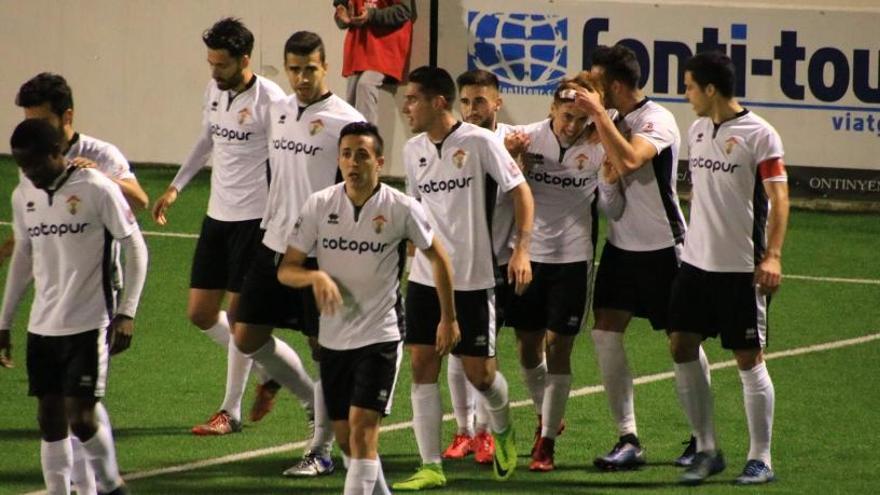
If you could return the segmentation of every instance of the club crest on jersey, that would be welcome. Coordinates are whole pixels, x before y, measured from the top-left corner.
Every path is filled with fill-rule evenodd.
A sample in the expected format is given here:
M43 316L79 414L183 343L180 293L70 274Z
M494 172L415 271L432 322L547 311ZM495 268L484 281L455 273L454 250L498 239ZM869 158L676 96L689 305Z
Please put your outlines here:
M309 132L311 136L316 135L324 129L324 124L321 119L317 119L310 122L309 125Z
M522 171L521 171L519 167L515 162L512 161L507 163L507 168L509 173L515 177L520 175Z
M278 124L285 124L286 120L286 114L281 114L278 120Z
M238 123L241 125L245 124L250 117L252 121L252 116L251 112L249 108L244 108L238 112Z
M575 157L575 162L576 160L578 170L583 170L584 166L588 163L588 158L585 154L581 153Z
M328 216L328 224L334 224L334 225L339 223L339 218L338 214L334 213L330 213Z
M66 201L67 206L68 210L71 214L76 214L78 210L78 207L81 201L76 195L70 195Z
M381 234L385 224L387 221L383 215L378 215L372 219L374 229L377 234Z
M734 148L738 143L739 145L739 139L736 139L738 138L732 136L732 137L727 138L725 141L725 151L728 155L731 154Z
M458 149L452 156L452 160L455 166L460 169L463 167L468 153L462 149Z
M26 211L29 212L34 212L35 210L35 205L33 201L28 201L26 204Z

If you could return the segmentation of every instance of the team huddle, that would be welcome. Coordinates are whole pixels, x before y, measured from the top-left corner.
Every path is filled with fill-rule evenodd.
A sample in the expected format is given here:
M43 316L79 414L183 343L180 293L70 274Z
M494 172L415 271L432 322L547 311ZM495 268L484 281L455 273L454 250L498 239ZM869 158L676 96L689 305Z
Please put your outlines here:
M242 430L242 400L252 368L259 384L249 419L257 422L270 412L280 389L292 391L306 412L312 437L303 457L282 474L291 477L331 475L336 467L331 455L334 439L343 455L346 494L381 494L445 487L444 461L467 458L492 466L495 479L506 480L515 472L523 435L511 419L507 377L499 370L495 336L502 326L514 328L521 376L535 407L536 420L529 471L552 472L572 384L571 355L592 301L594 320L591 336L619 442L592 463L602 471L636 469L647 462L635 419L633 381L622 339L632 317L647 319L655 330L665 330L674 365L677 395L691 427L687 449L674 463L685 468L679 482L696 486L727 467L715 434L709 365L701 343L714 336L735 355L742 383L751 446L738 485L774 481L770 451L775 392L764 361L768 305L781 280L781 252L788 218L788 194L781 139L771 125L734 100L734 64L720 52L699 53L685 63L686 96L698 117L686 136L693 189L687 224L676 191L681 140L674 114L641 93L637 56L623 45L595 49L591 69L563 80L548 102L549 118L516 126L496 121L502 105L496 76L476 69L453 77L442 68L423 66L408 73L401 111L414 135L400 152L406 172L406 194L379 181L386 155L380 129L328 88L326 55L321 37L309 31L296 31L284 45L284 66L292 94L251 70L252 33L237 19L225 18L203 33L212 77L204 93L201 135L166 191L152 204L152 217L160 226L173 222L172 205L201 168L212 162L210 198L193 258L187 311L188 319L227 352L226 396L207 421L192 428L194 435L226 435ZM72 92L60 75L42 73L23 84L16 99L26 116L9 142L22 175L12 197L14 242L0 317L0 357L9 359L12 317L32 280L36 291L26 339L29 393L38 399L42 470L48 493L128 493L117 464L109 414L102 404L109 358L130 346L138 303L147 273L147 248L131 210L147 208L148 199L121 153L112 145L74 131ZM391 408L405 348L410 357L412 420L421 463L410 478L386 483L379 454L379 425ZM294 348L271 333L279 327L303 332L320 373L312 378ZM457 432L444 450L441 437L443 411L439 381L444 358ZM607 218L608 236L596 261L599 212Z

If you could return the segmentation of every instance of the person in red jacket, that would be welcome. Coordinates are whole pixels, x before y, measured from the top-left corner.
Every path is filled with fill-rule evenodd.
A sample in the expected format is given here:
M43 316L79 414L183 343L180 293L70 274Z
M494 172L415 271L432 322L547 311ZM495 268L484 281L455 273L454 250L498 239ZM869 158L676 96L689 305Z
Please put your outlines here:
M348 79L346 99L370 122L378 125L378 97L380 87L384 84L397 84L403 81L406 74L411 46L413 25L416 15L415 0L333 0L336 22L340 29L347 29L344 45L344 58L342 75Z

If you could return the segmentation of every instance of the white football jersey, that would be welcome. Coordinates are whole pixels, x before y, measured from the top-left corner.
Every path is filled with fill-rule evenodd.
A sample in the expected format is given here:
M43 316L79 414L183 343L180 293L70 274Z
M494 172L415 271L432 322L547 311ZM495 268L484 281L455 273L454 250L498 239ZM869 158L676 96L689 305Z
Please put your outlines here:
M414 199L382 183L361 208L355 208L345 191L344 184L337 184L312 195L303 206L290 238L290 245L301 252L316 251L319 266L334 279L343 297L342 305L333 316L321 315L318 340L321 346L336 350L354 349L377 343L401 340L402 302L399 283L406 255L406 240L410 240L419 249L426 249L431 246L433 234L421 205Z
M275 82L254 74L251 84L239 94L218 89L215 80L210 81L204 95L203 112L203 130L200 139L171 184L180 191L206 163L209 157L212 164L210 192L207 215L216 220L225 221L240 221L260 218L265 209L268 189L268 154L269 106L271 102L286 97L283 91Z
M117 147L112 144L84 134L75 133L65 157L69 160L78 157L84 157L96 163L96 168L109 178L119 180L136 178L128 161Z
M431 225L450 256L454 272L454 289L459 290L480 290L494 287L495 283L492 242L490 238L489 210L493 205L492 193L498 188L506 193L526 181L517 164L492 132L472 124L459 122L440 144L434 144L425 132L409 139L402 152L406 171L408 192L422 202ZM424 253L417 251L408 280L434 287L431 265Z
M700 118L690 127L688 135L690 172L693 184L689 226L682 257L683 261L707 271L720 272L751 272L762 258L766 245L765 231L769 212L769 204L757 167L766 160L783 157L784 151L780 137L774 128L762 118L745 109L734 118L716 126L710 118ZM764 180L786 180L783 168L775 175Z
M605 158L605 153L600 143L582 143L563 149L552 129L551 118L522 127L530 141L526 159L526 177L533 194L535 206L533 235L530 250L530 257L533 261L545 263L569 263L593 259L593 229L597 220L595 202L599 171Z
M617 124L624 137L638 136L650 142L658 150L651 162L623 178L626 207L618 220L609 219L608 241L616 247L631 251L651 251L670 247L683 241L685 232L685 222L679 203L676 189L680 136L677 124L672 113L658 104L646 98Z
M109 326L113 300L111 281L111 240L127 238L138 229L135 219L118 186L97 170L69 167L60 178L53 193L35 187L28 181L21 181L13 193L13 225L16 242L32 252L35 293L27 331L35 334L51 336L70 335Z
M271 122L269 148L270 152L271 180L268 200L261 227L266 230L262 244L279 253L285 253L289 236L300 209L310 195L338 182L338 142L341 129L347 124L366 120L361 114L341 98L329 92L326 96L304 107L300 107L294 94L273 104L270 113Z

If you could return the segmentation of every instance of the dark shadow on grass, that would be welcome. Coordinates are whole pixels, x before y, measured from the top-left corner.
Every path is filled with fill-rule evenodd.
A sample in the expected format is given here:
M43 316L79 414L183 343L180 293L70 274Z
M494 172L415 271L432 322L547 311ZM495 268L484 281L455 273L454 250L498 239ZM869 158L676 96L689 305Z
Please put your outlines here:
M174 436L183 435L192 436L190 430L191 426L156 426L154 427L131 427L113 428L114 436L118 438L156 435L157 436L170 435Z
M40 436L39 430L35 426L34 428L20 429L4 429L0 430L0 441L5 440L34 440L39 441Z

